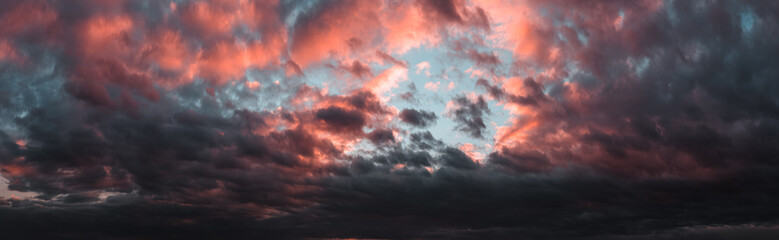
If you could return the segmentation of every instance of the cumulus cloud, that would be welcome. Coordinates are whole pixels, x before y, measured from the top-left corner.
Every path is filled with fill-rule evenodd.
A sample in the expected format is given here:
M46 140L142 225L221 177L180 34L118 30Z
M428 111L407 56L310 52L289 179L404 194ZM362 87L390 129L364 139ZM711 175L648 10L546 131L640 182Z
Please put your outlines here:
M405 109L399 113L400 120L406 123L416 127L426 127L435 124L437 117L435 113L433 112L421 110L411 109Z
M426 61L425 61L418 63L416 66L417 69L416 72L418 74L422 71L424 71L425 75L429 76L431 75L429 71L430 71L430 63Z
M491 113L488 106L482 95L472 100L464 96L458 96L451 100L447 106L448 110L447 115L453 119L458 124L456 128L459 131L467 134L475 138L484 138L483 133L487 126L484 123L485 114Z

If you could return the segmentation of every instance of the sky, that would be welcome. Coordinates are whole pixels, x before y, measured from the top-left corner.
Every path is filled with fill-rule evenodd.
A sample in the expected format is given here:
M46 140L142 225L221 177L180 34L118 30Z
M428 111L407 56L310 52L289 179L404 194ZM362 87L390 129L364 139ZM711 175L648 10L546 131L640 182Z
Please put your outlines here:
M0 0L0 233L13 239L779 239L779 40L779 1L640 0L626 1L532 0L301 1L281 0L76 0L70 1Z

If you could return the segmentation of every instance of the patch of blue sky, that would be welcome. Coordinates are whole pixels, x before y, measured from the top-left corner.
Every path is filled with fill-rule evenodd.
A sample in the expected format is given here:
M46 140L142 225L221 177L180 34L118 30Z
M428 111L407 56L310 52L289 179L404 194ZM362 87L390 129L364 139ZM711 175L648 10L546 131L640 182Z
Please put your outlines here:
M588 36L581 32L577 32L577 36L579 40L584 46L588 46Z
M455 97L461 95L474 97L485 92L476 88L475 83L481 76L467 72L470 69L478 69L473 62L465 58L455 57L443 47L436 48L416 48L399 57L409 63L408 77L409 81L392 90L393 95L397 96L410 91L408 83L413 83L416 88L415 95L417 102L408 102L396 97L389 102L399 110L410 108L435 112L439 117L436 124L426 129L431 132L434 136L448 144L458 145L466 143L470 143L478 147L494 144L493 138L495 126L506 125L510 116L497 101L488 101L491 113L484 118L487 127L483 133L484 139L475 138L465 133L455 130L458 124L447 115L447 103ZM490 49L478 50L484 52L494 52L502 62L511 62L511 51ZM418 65L424 62L429 64L429 69L420 69ZM486 154L491 149L483 149ZM487 68L481 71L488 72Z
M283 1L282 4L283 6L278 10L286 12L282 12L282 16L286 16L284 20L286 26L295 26L297 22L300 15L308 11L312 11L316 5L320 3L319 1ZM291 9L286 9L290 7L294 7Z
M319 66L317 67L310 67L306 69L305 74L302 78L304 83L310 86L316 87L322 89L327 88L329 93L341 94L345 94L348 89L345 89L345 84L341 81L345 81L333 76L333 69L329 67L323 66Z
M650 63L650 59L647 57L643 57L635 63L634 67L635 71L639 77L642 77L647 68L649 67Z

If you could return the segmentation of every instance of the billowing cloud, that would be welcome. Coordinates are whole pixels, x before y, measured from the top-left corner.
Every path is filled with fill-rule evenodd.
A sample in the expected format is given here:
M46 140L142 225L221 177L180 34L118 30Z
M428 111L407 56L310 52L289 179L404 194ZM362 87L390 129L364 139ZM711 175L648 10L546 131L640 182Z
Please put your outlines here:
M664 1L660 0L583 2L563 0L407 1L86 1L8 0L0 7L0 217L0 232L9 239L257 239L363 238L372 239L575 239L687 239L738 238L777 239L779 159L779 63L775 57L779 51L779 6L769 1Z

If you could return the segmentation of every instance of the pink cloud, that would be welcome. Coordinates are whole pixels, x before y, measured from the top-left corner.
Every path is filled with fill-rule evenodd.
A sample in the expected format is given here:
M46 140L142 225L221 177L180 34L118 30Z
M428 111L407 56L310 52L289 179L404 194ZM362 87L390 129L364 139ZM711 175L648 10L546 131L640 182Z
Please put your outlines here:
M440 85L440 81L436 81L438 82L429 82L425 83L424 88L434 92L438 91Z

